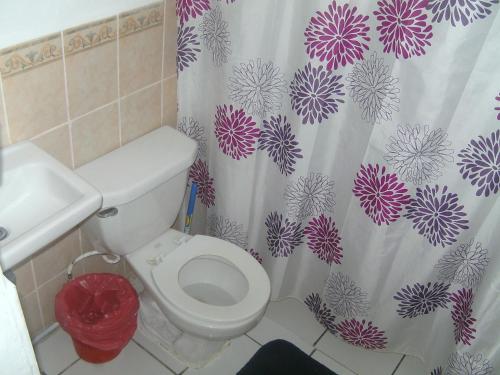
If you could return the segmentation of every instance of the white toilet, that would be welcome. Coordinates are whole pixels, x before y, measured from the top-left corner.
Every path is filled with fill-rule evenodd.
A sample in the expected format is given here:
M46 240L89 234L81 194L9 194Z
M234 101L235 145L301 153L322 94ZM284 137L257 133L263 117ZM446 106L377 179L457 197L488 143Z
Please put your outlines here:
M178 215L186 190L188 170L195 159L197 144L183 134L169 127L162 127L134 141L79 168L76 172L102 193L103 200L102 209L83 224L83 231L96 250L109 252L126 257L145 286L145 290L141 295L141 317L140 326L143 335L157 339L159 344L184 361L196 366L203 365L221 350L227 340L241 335L256 325L264 313L270 294L270 283L267 274L258 262L244 250L226 241L207 236L197 235L192 237L170 228Z

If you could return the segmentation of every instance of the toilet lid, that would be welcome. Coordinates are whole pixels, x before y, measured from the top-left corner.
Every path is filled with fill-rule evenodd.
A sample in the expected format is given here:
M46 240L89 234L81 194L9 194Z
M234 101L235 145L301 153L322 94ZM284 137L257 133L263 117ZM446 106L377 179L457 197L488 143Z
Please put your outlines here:
M270 282L267 274L261 265L248 253L236 245L210 236L196 235L190 240L180 246L165 257L162 262L152 270L153 280L165 301L174 310L202 321L222 323L234 323L252 317L262 309L268 301L270 293ZM200 256L217 256L223 258L233 264L246 278L248 282L248 293L236 304L228 306L211 305L200 301L187 294L179 284L179 273L182 267L191 260Z

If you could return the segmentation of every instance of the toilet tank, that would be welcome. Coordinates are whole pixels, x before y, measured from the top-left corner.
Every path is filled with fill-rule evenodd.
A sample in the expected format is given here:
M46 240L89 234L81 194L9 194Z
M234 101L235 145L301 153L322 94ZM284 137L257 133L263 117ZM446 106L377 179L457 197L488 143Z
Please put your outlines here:
M125 255L139 248L149 242L172 226L179 212L186 189L189 168L194 161L197 147L197 143L175 129L165 126L143 136L77 169L77 173L101 192L103 199L102 208L82 225L82 229L95 250L109 251L119 255Z

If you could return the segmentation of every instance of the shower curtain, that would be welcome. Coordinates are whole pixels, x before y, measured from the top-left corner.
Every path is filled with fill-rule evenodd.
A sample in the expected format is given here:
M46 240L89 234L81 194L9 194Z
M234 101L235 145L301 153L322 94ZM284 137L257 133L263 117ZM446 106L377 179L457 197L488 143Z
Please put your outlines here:
M291 296L302 301L321 324L338 338L364 349L405 353L422 358L432 374L500 374L500 85L500 21L498 0L308 0L177 0L178 129L199 142L197 159L189 173L190 181L198 183L197 204L193 226L196 233L208 233L239 245L255 257L270 274L273 300Z

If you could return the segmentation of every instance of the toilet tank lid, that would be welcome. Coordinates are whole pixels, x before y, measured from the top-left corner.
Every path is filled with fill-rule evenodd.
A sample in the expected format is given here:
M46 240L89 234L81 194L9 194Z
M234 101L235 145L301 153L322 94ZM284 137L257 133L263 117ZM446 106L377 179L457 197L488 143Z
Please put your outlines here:
M197 146L196 142L171 127L164 126L134 140L129 143L82 166L75 170L79 175L100 191L103 197L103 208L115 206L129 202L137 198L190 167L195 158Z

